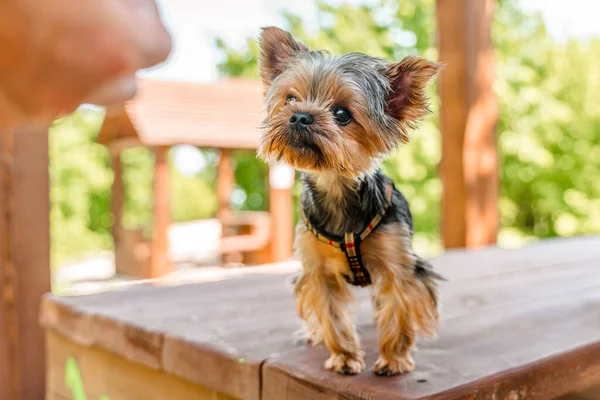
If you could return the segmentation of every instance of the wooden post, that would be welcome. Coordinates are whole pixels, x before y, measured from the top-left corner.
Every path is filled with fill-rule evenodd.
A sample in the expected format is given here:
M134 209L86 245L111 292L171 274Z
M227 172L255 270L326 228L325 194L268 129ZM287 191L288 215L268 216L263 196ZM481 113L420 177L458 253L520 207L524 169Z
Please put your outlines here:
M292 257L293 231L293 196L292 191L294 180L294 170L285 164L277 164L270 167L269 175L269 208L271 216L271 242L272 262L278 262L287 260Z
M11 130L0 128L0 400L43 399L45 394L45 345L44 334L38 323L38 315L42 295L50 290L50 258L48 144L47 126L32 126Z
M447 68L442 72L440 81L442 149L441 173L443 185L442 216L442 236L446 248L477 247L495 243L498 229L498 172L495 129L498 112L492 87L493 79L493 52L491 40L491 23L496 0L437 0L438 38L440 61L447 63Z
M171 271L171 263L169 255L169 249L168 232L170 224L170 192L168 162L168 147L158 147L155 152L154 200L153 237L151 247L151 277L154 278L162 277Z
M217 168L217 177L216 188L218 204L217 214L217 218L221 224L223 231L223 236L229 236L230 233L228 227L231 222L231 211L229 208L230 197L235 184L235 173L231 158L231 149L221 149L220 159Z

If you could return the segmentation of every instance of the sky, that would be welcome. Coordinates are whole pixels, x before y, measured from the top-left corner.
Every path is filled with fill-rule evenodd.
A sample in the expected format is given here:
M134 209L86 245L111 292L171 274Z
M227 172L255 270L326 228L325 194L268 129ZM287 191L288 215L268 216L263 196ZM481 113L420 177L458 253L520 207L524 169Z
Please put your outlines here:
M257 37L259 26L280 25L280 11L286 9L304 15L310 27L315 21L314 0L232 0L158 0L163 18L174 39L174 47L172 55L166 63L149 71L144 71L139 75L160 79L206 82L214 81L217 77L216 66L220 58L220 53L214 46L215 38L221 37L232 47L242 47L247 37ZM559 38L600 36L600 25L597 21L597 17L600 13L600 0L520 0L523 7L529 10L543 12L550 33ZM355 4L367 2L374 0L345 0ZM328 0L338 2L343 0Z

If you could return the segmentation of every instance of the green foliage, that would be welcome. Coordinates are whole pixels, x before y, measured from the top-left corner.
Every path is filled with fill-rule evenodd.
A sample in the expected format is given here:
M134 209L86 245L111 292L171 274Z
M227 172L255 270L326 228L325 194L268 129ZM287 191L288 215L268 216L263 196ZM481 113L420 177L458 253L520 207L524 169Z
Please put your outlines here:
M503 0L498 4L493 29L493 37L497 60L495 89L500 107L500 116L497 129L501 156L501 175L502 181L500 205L502 228L499 242L509 245L517 244L530 237L547 237L600 232L600 125L600 104L595 99L600 83L600 41L559 43L548 36L540 15L529 15L520 10L515 0ZM409 53L416 53L433 59L437 57L434 40L435 26L435 1L403 2L380 0L371 6L332 5L318 2L318 33L307 32L301 17L284 13L284 28L312 48L329 50L334 54L357 51L396 60ZM403 146L384 163L384 169L395 181L411 202L417 227L416 246L427 252L439 249L439 229L441 188L437 168L441 156L436 89L432 88L433 116L426 118L408 146ZM219 70L226 75L256 77L258 48L254 39L248 39L247 48L241 52L232 51L220 40L219 45L226 57Z
M497 56L500 65L496 87L503 117L499 120L500 146L502 157L502 200L501 204L502 224L506 227L505 234L521 237L549 237L600 232L600 121L600 106L595 98L600 88L600 41L571 41L560 45L547 37L541 18L511 14L501 9L494 33L496 38ZM517 34L513 27L515 23L521 27Z
M80 370L76 360L74 356L69 356L65 363L65 373L64 371L65 379L65 387L72 392L71 393L74 400L87 400L85 392L84 383L82 379ZM110 400L109 396L100 396L100 400Z
M268 167L263 163L258 161L254 152L242 151L238 151L233 154L235 169L235 177L238 188L242 190L246 196L244 201L240 204L231 204L232 208L246 210L266 210L268 203Z
M51 218L52 261L54 266L64 261L75 251L80 254L99 249L108 249L111 245L109 233L112 222L110 212L110 186L112 179L110 171L110 157L105 148L93 142L102 120L102 115L95 111L84 110L56 122L50 131L50 138Z
M497 63L495 89L500 107L500 117L497 130L501 159L501 243L512 245L528 238L600 232L600 103L596 98L600 88L600 40L561 43L549 38L540 16L524 14L513 0L502 0L497 8L493 34ZM111 249L110 231L112 222L110 203L112 176L108 151L94 142L103 117L99 111L82 110L56 122L50 135L53 266L93 250ZM317 32L310 31L299 16L284 13L285 28L313 48L327 49L335 54L357 51L396 60L411 52L436 60L434 1L405 2L378 0L367 6L334 5L318 2ZM384 164L384 169L411 201L417 232L415 246L427 255L439 248L441 186L437 168L442 154L438 120L439 100L432 86L433 114L424 120L409 145L400 147ZM196 176L186 177L172 168L172 211L174 220L181 221L212 216L216 210L215 171L219 153L203 149L208 166ZM137 148L125 151L122 157L126 190L123 221L126 227L151 227L153 155L148 149ZM235 152L237 192L232 208L262 210L267 208L267 168L251 152ZM225 75L258 78L256 38L250 38L244 51L232 51L223 40L216 43L226 57L218 69ZM294 193L297 198L301 188L297 181Z

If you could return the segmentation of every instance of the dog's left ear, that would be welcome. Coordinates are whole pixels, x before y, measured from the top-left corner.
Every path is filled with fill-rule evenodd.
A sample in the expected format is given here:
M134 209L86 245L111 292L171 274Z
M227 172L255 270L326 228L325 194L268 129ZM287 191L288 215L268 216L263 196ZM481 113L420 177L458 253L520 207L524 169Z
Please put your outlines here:
M425 89L430 80L436 75L443 65L417 56L409 56L397 63L389 64L384 68L383 73L388 79L390 84L391 90L386 99L386 112L395 119L408 122L414 122L426 115L429 111L428 107L429 105Z
M262 29L260 37L260 48L261 52L260 59L260 73L263 83L268 87L276 77L284 71L291 58L298 52L306 52L310 51L308 47L298 42L292 37L290 33L275 27L266 27Z

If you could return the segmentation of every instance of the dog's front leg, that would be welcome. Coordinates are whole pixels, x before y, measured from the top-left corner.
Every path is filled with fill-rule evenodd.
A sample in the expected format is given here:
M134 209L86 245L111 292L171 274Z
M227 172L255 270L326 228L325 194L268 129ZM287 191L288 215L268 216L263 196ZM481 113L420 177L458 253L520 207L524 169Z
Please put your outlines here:
M394 274L390 273L387 277L381 279L373 289L375 316L379 332L379 348L380 356L373 366L375 374L389 376L409 372L414 369L414 362L411 356L410 351L414 344L416 335L413 318L410 311L411 305L406 297L406 293L403 289L403 285Z
M379 375L389 376L413 371L415 365L410 353L417 335L434 336L438 320L437 301L437 276L429 266L413 252L409 229L405 225L396 223L383 227L372 236L364 254L367 261L373 268L373 285L371 292L379 334L379 346L380 356L373 366L374 372Z
M320 266L305 266L305 270L296 287L298 313L312 331L316 328L310 324L318 323L319 327L318 331L325 345L332 354L325 364L326 368L342 374L357 374L363 371L365 367L364 358L364 353L361 349L359 339L348 306L353 297L343 278L333 275L327 275L324 268Z

